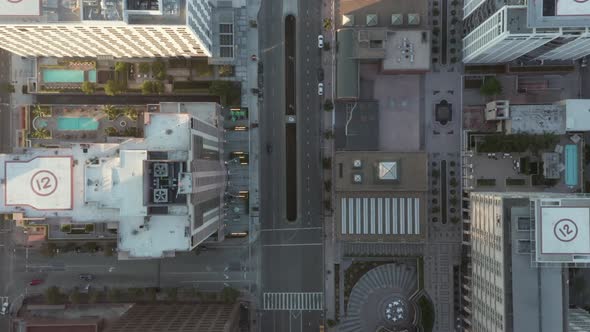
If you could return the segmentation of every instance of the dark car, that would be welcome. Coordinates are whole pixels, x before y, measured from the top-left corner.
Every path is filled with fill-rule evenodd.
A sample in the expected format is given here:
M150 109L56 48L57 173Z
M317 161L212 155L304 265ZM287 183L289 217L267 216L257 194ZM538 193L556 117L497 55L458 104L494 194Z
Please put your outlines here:
M266 147L267 153L270 153L268 154L272 153L272 146L269 144L267 144Z
M91 274L80 274L79 277L81 280L90 281L94 279L94 276Z
M317 73L318 77L318 81L322 82L324 79L324 72L322 68L318 68Z

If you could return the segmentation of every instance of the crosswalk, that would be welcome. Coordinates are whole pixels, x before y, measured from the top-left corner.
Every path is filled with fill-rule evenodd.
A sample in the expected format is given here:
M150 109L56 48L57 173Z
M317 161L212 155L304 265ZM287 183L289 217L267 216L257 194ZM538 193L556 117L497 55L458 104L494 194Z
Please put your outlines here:
M287 292L278 292L274 293L263 293L263 310L323 310L323 293L319 292L295 292L291 293Z

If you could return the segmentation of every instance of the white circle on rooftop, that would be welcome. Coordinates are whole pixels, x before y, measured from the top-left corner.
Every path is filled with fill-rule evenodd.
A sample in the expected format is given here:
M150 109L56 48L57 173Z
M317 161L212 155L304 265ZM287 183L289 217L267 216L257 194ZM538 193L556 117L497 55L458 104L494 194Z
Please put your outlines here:
M561 219L555 224L554 229L554 234L556 238L560 241L565 242L570 242L576 238L578 233L578 229L577 225L573 220L569 219Z
M48 196L54 193L58 186L58 180L56 176L53 172L46 170L40 170L34 174L31 178L30 186L34 193L40 196Z

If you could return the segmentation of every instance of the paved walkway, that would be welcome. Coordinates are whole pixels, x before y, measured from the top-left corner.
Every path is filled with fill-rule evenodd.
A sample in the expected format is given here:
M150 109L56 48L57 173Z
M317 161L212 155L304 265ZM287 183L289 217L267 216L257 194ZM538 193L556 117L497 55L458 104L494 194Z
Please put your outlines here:
M334 225L333 214L328 211L324 210L324 220L325 242L324 251L325 273L325 282L324 286L326 319L335 319L335 293L334 274L339 272L334 270L334 264L339 263L340 259L340 246L337 242ZM335 54L336 44L334 27L336 23L334 8L336 0L323 0L321 10L322 16L321 20L323 25L324 18L330 18L332 21L332 29L327 30L322 27L322 32L325 42L329 43L331 47L329 52L323 51L321 61L324 72L324 86L325 100L335 100ZM333 132L335 118L334 111L330 112L323 111L323 104L322 107L323 116L322 123L322 157L333 157L335 147L333 139L325 139L324 134L328 131ZM329 193L324 191L324 200L331 200L333 208L335 203L334 190L334 183L332 180L332 189ZM334 170L324 171L324 180L334 178Z

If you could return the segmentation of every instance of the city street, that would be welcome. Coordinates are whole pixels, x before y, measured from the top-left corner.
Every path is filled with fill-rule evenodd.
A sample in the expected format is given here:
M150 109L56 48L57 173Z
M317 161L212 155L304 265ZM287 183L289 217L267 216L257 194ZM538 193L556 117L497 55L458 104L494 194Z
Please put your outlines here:
M301 0L296 8L296 2L263 0L258 20L260 24L260 57L263 63L263 107L261 113L260 128L261 154L260 172L261 194L261 233L260 240L262 261L261 269L260 305L269 309L260 312L261 331L316 331L323 320L323 310L312 310L318 307L301 307L288 301L287 306L279 310L266 305L264 294L275 293L295 293L304 297L311 293L323 293L323 236L321 215L320 178L320 130L321 102L318 96L316 75L320 60L320 50L317 45L317 37L320 32L320 1ZM286 220L286 172L285 125L286 121L285 88L285 50L287 46L295 48L296 82L295 86L296 100L294 107L297 127L297 220L290 222ZM294 14L296 22L296 45L284 45L285 16Z

